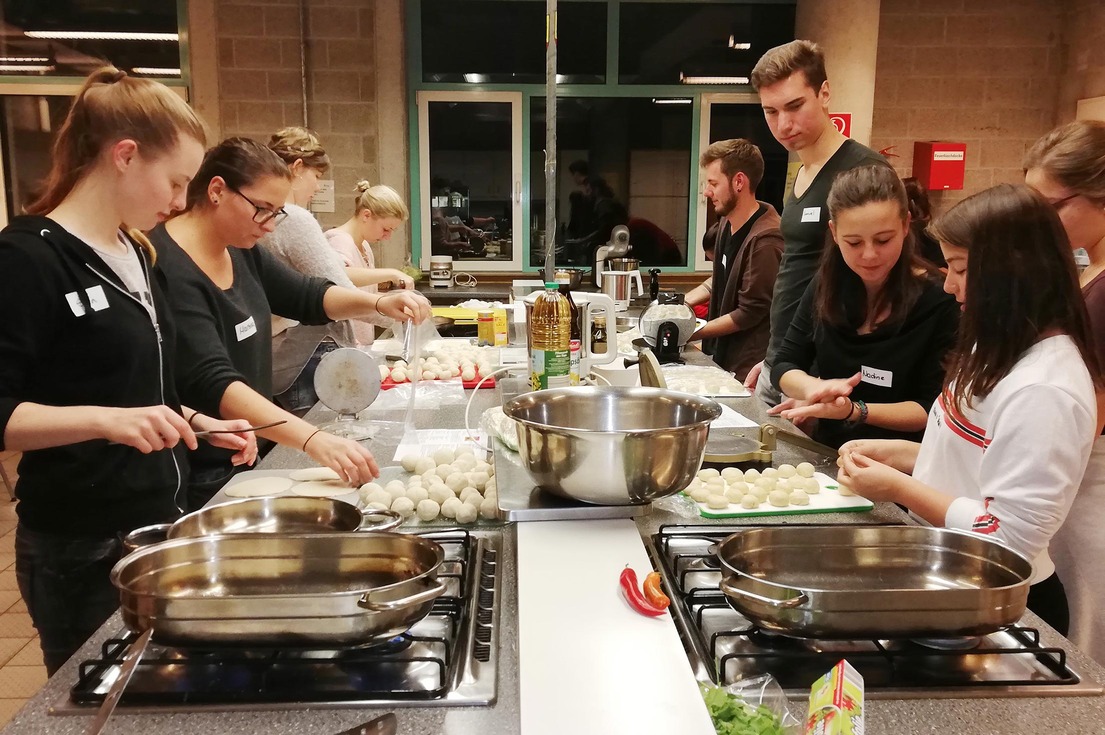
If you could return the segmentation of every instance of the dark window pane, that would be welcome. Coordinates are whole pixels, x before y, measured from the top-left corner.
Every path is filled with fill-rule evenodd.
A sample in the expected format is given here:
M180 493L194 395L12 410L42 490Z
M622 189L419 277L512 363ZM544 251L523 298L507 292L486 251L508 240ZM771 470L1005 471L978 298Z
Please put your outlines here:
M619 82L626 84L679 84L682 75L694 77L747 77L758 59L768 49L794 39L794 5L782 3L658 3L626 2L621 4L620 19Z
M646 265L671 266L686 264L691 128L692 109L690 103L658 104L651 98L559 98L557 106L557 216L563 242L558 248L557 263L592 264L596 247L606 243L614 226L624 224L630 228L632 253ZM531 211L534 229L544 231L546 189L542 163L545 134L546 105L543 97L531 100ZM584 162L590 182L570 170L574 162ZM545 253L533 247L530 265L542 265Z
M84 76L107 62L136 74L164 77L180 77L180 58L176 3L163 0L130 0L126 2L76 2L72 0L1 0L0 19L7 28L0 38L0 74Z
M0 98L0 125L2 129L4 172L9 217L14 216L33 200L49 170L52 143L57 130L67 114L73 98L62 96L21 96L11 95Z
M745 138L758 146L764 158L765 168L764 176L757 190L757 198L773 205L780 213L787 175L788 153L775 139L768 128L761 108L754 104L727 104L715 103L710 106L709 142L737 138ZM712 207L707 207L708 215L713 218Z
M501 0L422 0L421 31L423 80L427 82L540 84L545 82L545 2L505 2ZM562 83L602 83L605 79L606 31L606 7L605 3L559 2L558 81Z

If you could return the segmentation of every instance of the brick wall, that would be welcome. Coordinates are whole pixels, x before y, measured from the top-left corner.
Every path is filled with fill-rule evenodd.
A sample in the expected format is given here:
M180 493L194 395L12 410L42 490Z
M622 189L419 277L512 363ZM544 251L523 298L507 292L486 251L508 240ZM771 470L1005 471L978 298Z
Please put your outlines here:
M1105 96L1105 4L1100 0L1069 0L1066 12L1063 39L1066 62L1060 83L1056 122L1061 124L1075 118L1076 104L1079 99Z
M911 172L913 143L918 140L951 140L968 144L966 181L964 191L932 192L933 208L939 211L967 195L998 183L1024 180L1020 162L1027 147L1055 124L1059 79L1063 66L1063 15L1050 0L882 0L871 147L894 146L899 157L889 159L904 177Z
M374 0L309 0L305 51L307 74L307 125L320 135L332 161L337 196L336 213L319 215L326 227L342 223L350 216L354 184L362 178L379 181ZM300 9L293 0L220 0L216 7L219 107L222 136L244 135L265 141L272 132L286 125L304 125L303 90L300 60Z

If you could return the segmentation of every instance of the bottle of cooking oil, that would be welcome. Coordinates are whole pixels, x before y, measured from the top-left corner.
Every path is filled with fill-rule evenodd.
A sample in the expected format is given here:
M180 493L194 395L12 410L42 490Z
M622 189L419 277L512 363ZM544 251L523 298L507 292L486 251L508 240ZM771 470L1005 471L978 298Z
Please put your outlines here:
M531 351L530 356L531 386L533 390L571 386L570 367L571 312L568 300L558 292L558 283L546 282L544 290L535 301L529 326L531 334Z
M570 367L569 375L571 385L580 385L580 375L582 344L582 313L572 298L569 285L558 281L560 294L567 299L570 310L570 341L569 345Z

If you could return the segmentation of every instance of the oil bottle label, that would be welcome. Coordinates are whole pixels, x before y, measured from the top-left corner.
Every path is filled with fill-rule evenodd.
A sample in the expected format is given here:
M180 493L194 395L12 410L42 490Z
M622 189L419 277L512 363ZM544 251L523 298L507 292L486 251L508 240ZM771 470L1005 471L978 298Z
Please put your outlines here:
M531 350L531 389L536 390L571 386L570 369L570 351L548 350Z

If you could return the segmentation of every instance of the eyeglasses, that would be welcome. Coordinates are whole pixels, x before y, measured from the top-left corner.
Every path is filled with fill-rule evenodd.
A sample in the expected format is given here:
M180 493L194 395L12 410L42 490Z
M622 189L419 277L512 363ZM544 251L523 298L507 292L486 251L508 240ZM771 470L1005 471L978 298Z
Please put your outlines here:
M1079 196L1078 192L1056 200L1048 200L1048 202L1056 211L1060 211L1065 204L1071 200Z
M232 187L228 187L232 191L240 196L256 210L253 216L253 221L258 224L262 225L274 220L276 225L278 225L287 218L288 214L283 207L276 210L260 206L240 191Z

